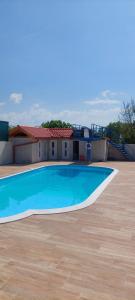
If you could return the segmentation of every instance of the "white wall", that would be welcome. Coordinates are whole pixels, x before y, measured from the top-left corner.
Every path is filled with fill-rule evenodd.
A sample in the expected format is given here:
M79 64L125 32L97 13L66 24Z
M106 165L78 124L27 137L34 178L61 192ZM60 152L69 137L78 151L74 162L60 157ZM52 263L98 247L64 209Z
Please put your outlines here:
M40 157L41 161L43 161L47 160L47 156L48 152L47 154L48 150L48 141L46 140L40 140Z
M24 145L17 147L15 147L15 163L21 164L26 163L32 163L32 144L27 144L29 145Z
M42 154L41 143L40 141L40 145L39 147L39 142L35 143L33 143L32 146L32 161L33 163L42 161ZM40 146L40 151L39 149Z
M91 144L91 148L92 146L91 151L92 151L91 155L92 161L106 161L107 159L107 145L106 140L100 140L98 141L92 141ZM87 159L87 142L83 141L79 141L79 157L82 156L83 156L86 161Z
M40 161L39 154L39 142L37 143L33 143L32 146L32 163L39 162Z
M24 144L30 142L34 141L33 140L32 138L24 137L13 137L15 138L10 138L10 141L12 141L13 145Z
M129 155L130 155L131 159L135 160L135 144L126 144L125 147L125 149Z
M48 156L48 141L46 140L39 140L39 142L35 143L32 144L32 160L33 164L35 162L43 161L47 160Z
M12 142L6 141L0 141L0 165L8 164L13 163L13 153Z
M91 148L92 146L91 151L92 152L91 155L92 161L106 161L107 159L107 154L108 150L107 147L107 143L105 139L97 141L92 141L91 144ZM79 159L80 157L84 158L85 161L87 161L87 146L88 142L84 141L79 141ZM72 153L73 151L73 141L71 141L72 143ZM73 155L71 159L72 161L73 157Z
M42 161L49 159L49 141L41 140L39 142L31 144L19 146L20 147L15 147L15 162L18 163L32 163ZM92 161L106 161L107 157L107 149L106 140L102 140L98 141L93 141L92 144ZM0 164L5 164L12 163L13 161L13 155L12 142L0 142ZM84 156L85 161L87 158L87 148L86 146L87 142L81 141L79 143L79 157L80 155ZM135 158L135 145L126 145L125 147L128 153L130 151L130 155L134 156L134 160ZM14 140L14 144L20 144L32 141L31 139L27 138L17 138ZM58 146L58 154L59 154L57 158L58 160L62 160L62 140L59 140L57 144ZM70 148L70 155L69 160L73 160L73 140L68 140L70 144L69 146ZM39 145L40 142L40 147Z
M48 150L47 143L48 145L47 141L43 140L40 140L40 141L26 145L18 146L20 147L15 147L15 162L18 163L33 163L42 161L47 160L47 152ZM19 138L18 137L14 143L14 144L19 145L24 143L31 142L31 140L29 139L23 138L19 140Z
M97 141L93 141L92 144L92 161L106 161L107 159L107 144L106 140L101 140Z
M57 140L57 159L59 160L63 160L72 161L73 159L73 141L69 139L59 139L61 140ZM63 156L62 148L62 144L65 140L66 141L68 142L68 146L69 154L67 159L64 159Z
M28 143L32 143L31 144L19 146L20 147L15 147L15 162L18 163L29 163L27 162L33 163L45 160L47 160L47 152L46 147L47 141L43 140L38 141L40 142L34 143L33 140L30 138L17 137L13 139L14 146L15 145L19 145Z

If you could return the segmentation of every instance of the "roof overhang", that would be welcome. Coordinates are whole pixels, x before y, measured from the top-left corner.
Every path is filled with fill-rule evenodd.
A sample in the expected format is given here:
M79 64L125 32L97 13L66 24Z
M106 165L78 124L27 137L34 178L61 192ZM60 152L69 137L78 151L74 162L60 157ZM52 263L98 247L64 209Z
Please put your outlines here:
M18 135L19 134L23 133L24 134L28 137L31 138L35 138L32 134L28 133L24 128L18 125L17 127L10 129L9 134L10 137L14 137Z

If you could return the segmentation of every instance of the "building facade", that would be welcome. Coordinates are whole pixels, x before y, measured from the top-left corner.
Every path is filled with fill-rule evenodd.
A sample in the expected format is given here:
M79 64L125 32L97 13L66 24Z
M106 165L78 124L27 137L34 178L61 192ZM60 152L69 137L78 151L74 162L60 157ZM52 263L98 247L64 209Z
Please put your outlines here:
M10 131L10 140L13 146L13 163L32 163L44 161L58 161L62 160L69 161L105 161L107 158L107 144L106 139L101 139L93 140L89 129L85 127L77 130L70 128L41 128L22 126L18 126Z

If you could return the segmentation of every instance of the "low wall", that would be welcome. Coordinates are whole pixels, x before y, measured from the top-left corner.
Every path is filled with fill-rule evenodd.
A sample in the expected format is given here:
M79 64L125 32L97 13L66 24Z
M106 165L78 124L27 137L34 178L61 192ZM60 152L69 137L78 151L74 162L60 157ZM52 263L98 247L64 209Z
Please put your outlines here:
M104 138L104 140L94 141L92 143L92 161L106 161L107 159L107 150L108 152L107 146L107 142Z
M126 159L122 153L116 148L113 145L109 144L108 147L108 160L112 160L121 161L126 160ZM135 160L135 144L126 144L123 146L125 150L129 156L129 157L131 160Z
M0 165L9 164L13 163L13 151L12 142L8 141L0 141Z
M124 146L126 151L129 155L131 158L131 159L135 160L135 144L125 144L125 146Z
M106 161L107 159L107 151L108 153L107 143L105 139L101 139L103 140L93 141L91 143L92 148L91 151L92 151L91 156L92 161ZM82 156L87 162L87 142L85 141L79 141L79 157L81 157Z
M112 160L117 161L125 161L126 160L123 154L116 148L112 145L110 144L108 144L108 160L110 160L114 161Z

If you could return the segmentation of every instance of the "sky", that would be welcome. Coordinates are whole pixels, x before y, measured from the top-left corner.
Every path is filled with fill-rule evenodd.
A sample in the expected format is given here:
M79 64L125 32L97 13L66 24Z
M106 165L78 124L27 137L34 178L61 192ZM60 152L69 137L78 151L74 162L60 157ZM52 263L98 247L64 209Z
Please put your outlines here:
M135 96L135 0L11 0L0 0L0 119L9 121L11 125L17 124L38 126L43 122L53 119L60 119L74 124L78 124L90 126L91 122L101 125L106 125L110 122L118 120L119 113L121 109L123 101L128 101Z

